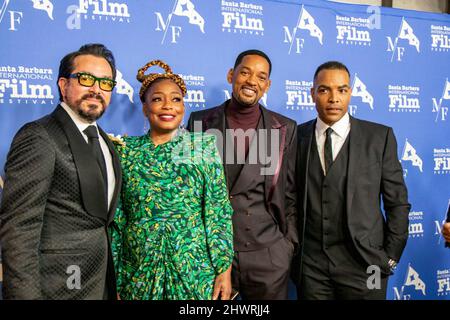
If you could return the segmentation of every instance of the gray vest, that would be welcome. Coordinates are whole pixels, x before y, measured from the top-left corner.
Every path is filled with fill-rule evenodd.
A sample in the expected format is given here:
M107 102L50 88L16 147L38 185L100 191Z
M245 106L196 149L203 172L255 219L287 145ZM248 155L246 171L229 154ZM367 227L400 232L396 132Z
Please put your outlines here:
M313 256L315 260L328 258L335 262L341 258L342 253L351 241L346 221L345 198L345 193L347 181L348 165L349 135L332 165L327 175L324 176L315 140L311 145L308 175L307 211L306 220L305 235L304 256Z

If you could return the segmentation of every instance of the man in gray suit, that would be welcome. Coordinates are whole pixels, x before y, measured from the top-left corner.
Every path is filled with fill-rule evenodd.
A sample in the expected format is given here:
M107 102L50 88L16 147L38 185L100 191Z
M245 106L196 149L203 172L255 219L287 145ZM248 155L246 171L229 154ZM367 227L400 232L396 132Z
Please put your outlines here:
M107 229L113 218L121 182L120 162L113 146L104 132L96 123L108 106L115 83L116 70L113 54L101 44L89 44L67 55L61 60L57 82L61 102L51 114L23 126L14 137L5 166L5 182L0 212L1 223L0 230L4 273L3 286L3 299L115 299L117 295L114 272Z
M288 283L292 256L297 246L295 173L296 139L296 122L262 106L259 101L270 86L271 61L263 51L253 49L242 52L237 56L234 66L227 74L227 80L232 86L232 98L219 106L205 110L191 113L188 125L190 131L205 131L217 134L218 148L222 155L225 175L231 203L234 210L233 219L234 245L235 254L232 269L232 286L239 291L242 299L255 300L288 299Z
M403 252L408 236L408 214L410 209L402 169L397 156L397 145L392 128L378 124L353 118L347 112L351 97L350 74L346 66L339 62L330 61L318 67L314 76L314 84L311 92L318 114L317 119L301 124L298 128L297 184L298 189L299 225L301 244L301 255L295 259L293 270L297 282L298 296L302 299L314 300L353 299L385 299L388 277L394 270ZM379 282L370 282L369 276L377 274ZM385 219L379 201L383 200Z

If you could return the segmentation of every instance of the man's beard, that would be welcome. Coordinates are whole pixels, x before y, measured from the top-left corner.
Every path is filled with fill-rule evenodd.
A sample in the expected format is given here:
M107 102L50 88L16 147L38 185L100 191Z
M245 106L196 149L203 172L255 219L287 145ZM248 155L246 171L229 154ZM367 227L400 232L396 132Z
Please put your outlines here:
M83 119L91 123L95 121L101 117L105 111L106 107L106 103L101 95L91 94L86 94L80 99L76 101L76 109L78 113L79 116ZM89 111L93 111L100 107L97 106L99 105L92 104L88 104L88 111L84 111L81 107L82 101L88 98L95 98L100 101L103 107L99 113L93 113L89 112Z

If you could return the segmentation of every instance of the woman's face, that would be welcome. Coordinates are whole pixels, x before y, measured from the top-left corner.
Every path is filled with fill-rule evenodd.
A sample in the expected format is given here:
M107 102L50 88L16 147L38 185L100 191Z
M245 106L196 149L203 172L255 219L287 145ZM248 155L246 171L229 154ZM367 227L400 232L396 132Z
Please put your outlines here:
M169 79L163 79L165 80L160 80L152 84L145 94L145 101L143 105L143 109L144 113L149 120L152 132L155 133L170 133L178 128L183 119L184 113L184 105L182 91L176 83Z

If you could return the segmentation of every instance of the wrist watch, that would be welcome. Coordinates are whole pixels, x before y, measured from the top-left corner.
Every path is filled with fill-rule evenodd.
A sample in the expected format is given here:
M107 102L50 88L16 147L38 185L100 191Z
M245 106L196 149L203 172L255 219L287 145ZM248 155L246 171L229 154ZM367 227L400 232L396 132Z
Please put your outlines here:
M397 266L397 262L395 260L391 259L389 259L388 264L391 272L394 272Z

